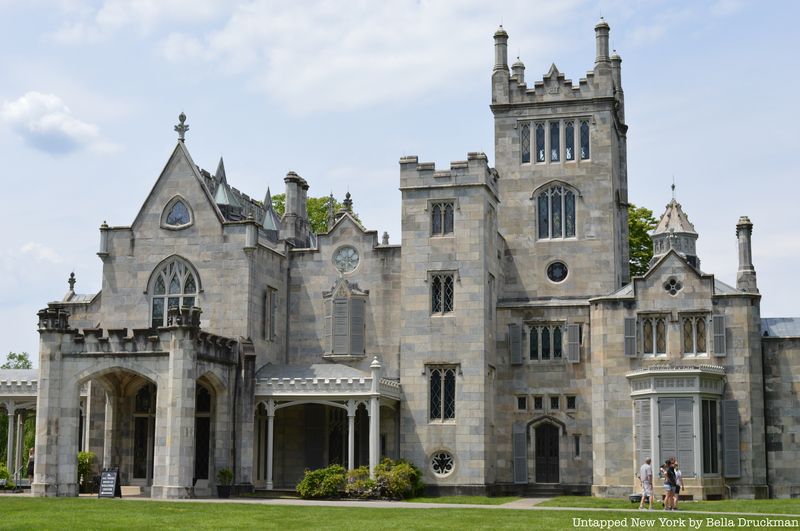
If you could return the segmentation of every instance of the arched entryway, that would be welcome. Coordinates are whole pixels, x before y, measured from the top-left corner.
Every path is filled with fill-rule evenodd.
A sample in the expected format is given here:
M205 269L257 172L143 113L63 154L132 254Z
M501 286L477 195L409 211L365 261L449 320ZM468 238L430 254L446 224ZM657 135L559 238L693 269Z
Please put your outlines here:
M513 480L515 484L527 484L532 482L538 484L556 484L561 482L561 445L566 434L566 425L558 419L549 415L545 415L525 423L517 422L513 425L512 440L513 468Z

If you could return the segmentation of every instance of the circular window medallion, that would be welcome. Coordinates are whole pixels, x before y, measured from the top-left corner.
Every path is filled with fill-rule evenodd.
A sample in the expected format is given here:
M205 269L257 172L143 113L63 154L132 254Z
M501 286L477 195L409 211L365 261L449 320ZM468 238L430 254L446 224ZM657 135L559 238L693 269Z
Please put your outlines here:
M431 468L435 474L441 478L448 476L453 472L453 456L451 453L444 450L440 450L431 456Z
M683 287L681 282L674 277L670 277L663 285L664 289L674 297Z
M559 283L565 280L568 274L568 268L563 262L557 261L550 264L547 268L547 276L550 280L554 282Z
M333 260L336 267L340 272L347 273L353 271L357 266L359 262L359 255L357 250L351 246L343 246L334 253Z

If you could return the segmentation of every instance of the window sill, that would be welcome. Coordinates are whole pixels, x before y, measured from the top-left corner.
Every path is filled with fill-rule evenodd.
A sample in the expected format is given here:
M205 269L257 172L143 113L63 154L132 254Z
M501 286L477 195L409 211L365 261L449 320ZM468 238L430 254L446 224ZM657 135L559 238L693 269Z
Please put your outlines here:
M364 354L337 354L327 353L323 355L323 359L330 360L351 361L363 359L367 356Z
M435 420L430 420L428 421L428 425L433 426L447 426L456 425L456 423L455 419L439 420L437 420L433 419Z

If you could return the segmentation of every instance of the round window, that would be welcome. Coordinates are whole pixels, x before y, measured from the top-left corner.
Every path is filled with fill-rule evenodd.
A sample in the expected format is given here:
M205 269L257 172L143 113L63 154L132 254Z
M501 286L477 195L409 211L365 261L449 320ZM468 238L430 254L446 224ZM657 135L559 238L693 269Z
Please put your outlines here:
M547 268L547 276L551 281L559 283L565 280L568 274L568 268L563 262L557 261L550 264Z
M351 246L343 246L334 253L333 260L334 264L339 271L345 273L353 271L357 266L359 262L359 255L357 250Z
M431 458L431 467L434 474L439 477L446 477L452 473L454 466L454 460L452 454L447 451L441 450L434 453Z

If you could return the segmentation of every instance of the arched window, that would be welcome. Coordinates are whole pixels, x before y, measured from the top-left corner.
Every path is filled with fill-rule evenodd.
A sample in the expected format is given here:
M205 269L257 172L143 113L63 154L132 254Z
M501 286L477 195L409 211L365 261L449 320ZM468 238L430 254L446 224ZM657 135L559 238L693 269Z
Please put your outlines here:
M565 125L565 160L571 161L575 160L575 151L574 147L575 141L574 121L567 121Z
M538 221L538 239L570 238L576 236L575 211L575 193L567 187L559 185L554 185L540 192L537 197Z
M151 324L153 328L166 325L167 314L169 309L187 306L194 306L198 290L196 278L186 263L179 259L175 259L160 267L155 276L152 288L151 315Z

